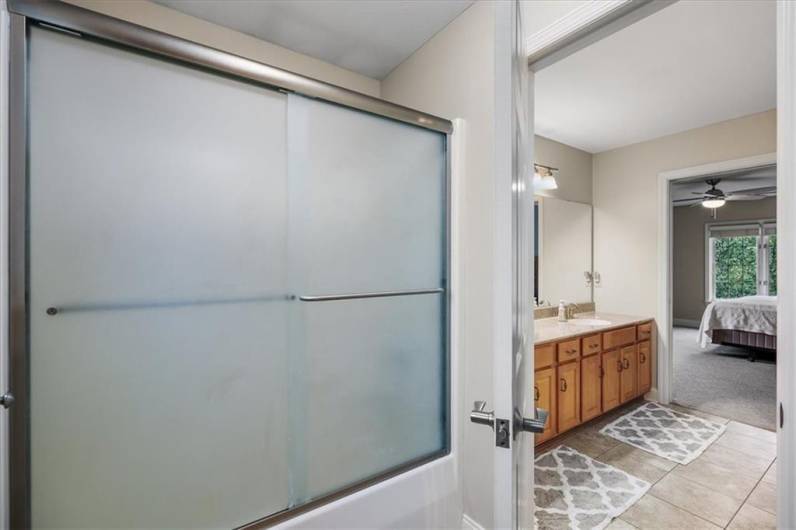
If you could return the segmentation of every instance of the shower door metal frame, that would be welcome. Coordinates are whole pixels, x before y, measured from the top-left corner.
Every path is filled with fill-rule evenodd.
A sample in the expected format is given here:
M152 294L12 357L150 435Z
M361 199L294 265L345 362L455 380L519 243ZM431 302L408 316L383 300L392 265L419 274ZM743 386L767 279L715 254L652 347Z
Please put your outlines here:
M66 3L37 0L7 0L10 20L9 110L9 258L9 385L16 401L9 411L9 507L11 528L31 528L30 439L29 304L27 231L28 227L28 42L30 25L35 24L94 40L101 44L120 46L167 60L252 82L284 92L291 92L445 134L446 175L444 180L445 250L444 279L442 287L415 291L372 293L358 298L440 293L444 296L443 311L445 379L442 383L446 412L444 431L446 443L442 450L406 463L302 505L271 514L242 526L248 528L270 526L307 512L450 454L454 442L452 438L451 373L451 141L453 126L451 121L248 59ZM340 298L333 296L310 297L308 301L322 301Z

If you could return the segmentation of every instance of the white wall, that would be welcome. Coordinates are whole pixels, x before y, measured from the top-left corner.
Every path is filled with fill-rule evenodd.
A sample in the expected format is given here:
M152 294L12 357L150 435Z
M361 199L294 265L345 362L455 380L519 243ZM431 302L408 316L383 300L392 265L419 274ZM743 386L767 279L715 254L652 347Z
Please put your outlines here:
M493 225L494 99L494 6L488 2L480 2L472 6L423 46L382 81L382 98L451 119L460 117L466 121L466 140L464 179L460 189L464 195L462 238L464 292L460 294L464 309L462 356L463 394L461 410L451 412L465 419L474 400L491 398L493 394L492 373L492 271ZM461 448L464 511L471 517L487 528L493 520L493 433L485 427L464 422Z
M379 97L380 85L379 81L308 56L230 29L217 25L146 0L64 0L69 3L166 33L209 46L300 74L370 95Z
M664 171L774 152L776 148L776 111L771 110L764 112L703 127L594 155L593 169L595 270L601 274L602 284L595 289L595 300L598 310L655 317L658 305L657 290L658 258L657 254L658 174Z

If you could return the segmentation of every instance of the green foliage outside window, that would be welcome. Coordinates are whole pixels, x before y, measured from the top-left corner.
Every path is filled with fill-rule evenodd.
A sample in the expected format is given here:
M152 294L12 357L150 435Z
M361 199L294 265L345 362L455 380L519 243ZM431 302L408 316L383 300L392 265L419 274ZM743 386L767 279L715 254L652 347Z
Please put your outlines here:
M714 292L715 298L734 298L753 295L757 294L757 236L740 236L736 237L719 238L713 239L714 263Z
M777 236L775 235L768 236L769 254L769 295L777 295Z

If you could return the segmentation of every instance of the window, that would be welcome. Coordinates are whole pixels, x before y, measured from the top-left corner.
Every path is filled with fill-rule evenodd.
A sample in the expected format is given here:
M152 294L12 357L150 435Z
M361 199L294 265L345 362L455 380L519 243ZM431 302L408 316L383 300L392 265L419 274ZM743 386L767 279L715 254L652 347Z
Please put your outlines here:
M711 224L706 226L706 251L707 261L706 296L708 301L718 298L734 298L753 295L777 295L776 269L776 224L772 222L760 222L737 224Z

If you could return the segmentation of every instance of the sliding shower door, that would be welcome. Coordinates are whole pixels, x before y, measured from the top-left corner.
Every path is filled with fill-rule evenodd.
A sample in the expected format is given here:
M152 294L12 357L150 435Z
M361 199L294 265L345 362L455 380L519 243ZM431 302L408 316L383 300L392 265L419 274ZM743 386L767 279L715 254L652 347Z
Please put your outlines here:
M292 478L291 490L299 503L400 466L444 451L447 443L447 381L445 307L445 143L441 134L297 96L290 96L288 109L291 275L299 296L297 328L291 337L291 418L298 423L292 431L301 435L290 443Z
M358 111L294 95L56 31L30 26L28 80L27 315L29 388L22 398L29 437L27 477L11 477L26 484L31 527L115 527L160 528L235 527L324 499L445 454L449 447L447 327L446 135Z
M29 283L31 512L33 527L109 528L114 527L232 527L287 507L287 380L288 346L286 99L283 94L33 26L30 41Z

